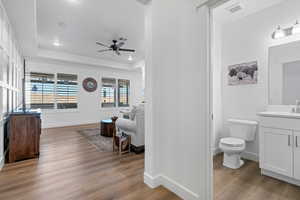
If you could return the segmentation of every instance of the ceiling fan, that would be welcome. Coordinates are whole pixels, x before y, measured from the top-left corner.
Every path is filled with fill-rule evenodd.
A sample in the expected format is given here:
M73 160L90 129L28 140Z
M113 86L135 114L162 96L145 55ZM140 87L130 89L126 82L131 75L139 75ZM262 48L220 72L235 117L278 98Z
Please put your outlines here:
M127 41L127 39L123 38L118 39L120 40L112 40L113 44L109 45L104 44L99 42L96 42L96 44L107 48L108 49L99 50L98 52L102 53L103 52L112 51L116 53L116 54L120 56L122 54L120 53L121 51L126 52L135 52L135 50L134 49L130 49L120 48L125 45L125 41Z

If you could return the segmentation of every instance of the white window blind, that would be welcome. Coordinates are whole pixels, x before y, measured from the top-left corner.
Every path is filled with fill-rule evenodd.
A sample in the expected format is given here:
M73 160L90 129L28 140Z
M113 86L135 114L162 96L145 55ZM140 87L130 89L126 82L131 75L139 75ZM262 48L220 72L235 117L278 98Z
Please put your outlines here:
M102 107L115 107L116 105L116 79L112 78L102 78L101 98L101 103Z
M54 74L50 74L42 73L31 72L27 80L28 81L26 85L26 100L27 100L26 104L31 108L36 109L34 108L49 109L53 109L54 107L54 91L55 83Z
M73 109L77 108L77 102L78 84L77 75L66 74L58 73L57 76L56 94L56 98L57 108L60 109Z
M129 80L119 79L118 82L118 103L119 107L128 107L129 105L129 100L130 86L130 82Z

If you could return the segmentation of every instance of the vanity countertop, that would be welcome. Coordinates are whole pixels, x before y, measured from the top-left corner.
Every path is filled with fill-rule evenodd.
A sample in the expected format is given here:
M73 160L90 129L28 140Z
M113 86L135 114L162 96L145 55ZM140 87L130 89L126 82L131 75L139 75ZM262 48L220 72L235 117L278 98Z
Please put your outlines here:
M261 112L257 114L260 116L267 117L271 117L286 118L295 118L300 119L300 113L285 112L271 111L264 111L266 112Z

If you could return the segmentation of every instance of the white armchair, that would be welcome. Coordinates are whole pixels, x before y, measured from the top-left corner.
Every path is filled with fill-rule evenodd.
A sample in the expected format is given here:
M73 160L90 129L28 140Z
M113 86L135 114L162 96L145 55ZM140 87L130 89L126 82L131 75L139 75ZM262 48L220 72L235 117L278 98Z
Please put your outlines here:
M120 118L116 121L116 126L118 134L120 134L123 132L131 136L132 150L137 153L143 152L145 143L144 140L145 131L144 122L144 105L142 104L138 106L134 106L132 110L129 115L130 119Z

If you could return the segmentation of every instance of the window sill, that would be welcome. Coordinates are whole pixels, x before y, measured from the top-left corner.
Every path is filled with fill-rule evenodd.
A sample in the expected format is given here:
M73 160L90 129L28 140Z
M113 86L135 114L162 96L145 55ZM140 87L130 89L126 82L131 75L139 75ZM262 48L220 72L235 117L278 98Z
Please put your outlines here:
M42 109L42 114L50 114L65 113L75 113L79 112L79 109Z

